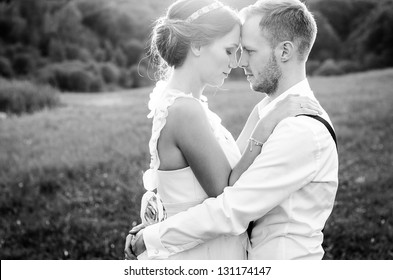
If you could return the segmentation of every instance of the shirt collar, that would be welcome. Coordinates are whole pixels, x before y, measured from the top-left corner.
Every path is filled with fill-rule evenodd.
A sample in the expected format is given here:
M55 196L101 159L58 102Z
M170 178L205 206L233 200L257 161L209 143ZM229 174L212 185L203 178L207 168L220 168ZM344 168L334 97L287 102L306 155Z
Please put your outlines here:
M279 96L269 103L271 103L276 102L283 99L287 96L291 94L297 94L303 96L307 96L312 98L316 98L315 97L312 91L308 82L307 78L304 79L291 87L284 92Z
M267 109L268 110L274 106L278 101L282 100L287 96L291 94L297 94L303 96L307 96L313 99L315 99L314 93L311 89L309 84L307 78L306 78L291 87L274 99L270 101L270 97L266 97L260 102L259 111L260 118L263 110L265 113Z

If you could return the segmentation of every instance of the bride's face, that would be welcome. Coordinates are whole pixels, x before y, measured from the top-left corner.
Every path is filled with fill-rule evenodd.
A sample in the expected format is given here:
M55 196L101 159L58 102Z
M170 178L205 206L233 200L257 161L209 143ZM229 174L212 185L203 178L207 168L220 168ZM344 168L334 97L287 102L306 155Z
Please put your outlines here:
M202 82L212 86L221 86L226 78L227 78L232 68L234 68L238 66L236 55L236 51L238 50L240 39L240 26L236 25L231 31L224 36L218 39L214 40L211 44L201 47L201 51L199 61L199 66Z

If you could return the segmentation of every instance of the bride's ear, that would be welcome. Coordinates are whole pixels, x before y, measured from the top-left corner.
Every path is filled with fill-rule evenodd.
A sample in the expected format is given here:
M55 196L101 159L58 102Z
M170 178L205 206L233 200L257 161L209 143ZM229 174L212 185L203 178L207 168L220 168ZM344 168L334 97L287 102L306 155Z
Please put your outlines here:
M196 44L191 44L191 51L195 56L199 57L201 53L201 46L195 45Z

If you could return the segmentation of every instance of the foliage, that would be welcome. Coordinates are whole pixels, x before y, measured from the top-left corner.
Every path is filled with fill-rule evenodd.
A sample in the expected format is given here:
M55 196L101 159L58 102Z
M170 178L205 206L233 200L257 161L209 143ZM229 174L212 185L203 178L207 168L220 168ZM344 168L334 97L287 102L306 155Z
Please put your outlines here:
M350 51L353 57L364 57L364 63L367 68L381 68L391 66L393 65L393 51L391 47L393 43L393 34L390 29L393 25L393 1L383 1L380 5L376 7L351 35L349 39L354 44L350 44Z
M386 67L393 66L393 52L390 47L393 42L393 36L390 28L393 24L393 1L389 0L373 1L375 0L356 1L352 0L338 1L319 1L308 0L309 8L314 12L318 26L318 35L309 59L318 60L322 62L327 59L334 59L347 68L342 72L382 68ZM347 63L349 60L354 62L351 65ZM340 60L347 61L341 63Z
M86 64L82 62L78 61L71 61L67 62L54 64L49 65L39 71L38 80L41 82L47 83L64 91L87 92L100 92L103 88L103 82L100 74L96 68L96 66L91 64Z
M31 113L47 108L51 108L59 105L60 103L59 92L55 89L47 85L37 85L27 81L6 80L0 78L0 112L5 112L9 114L14 114Z
M26 75L34 71L36 66L36 62L34 58L30 54L26 53L19 53L21 54L16 54L13 59L13 68L16 73L20 75Z
M1 55L10 60L10 68L6 60L1 61L2 76L10 76L23 77L27 75L42 81L50 81L52 85L62 90L66 90L82 92L89 91L99 91L104 86L100 71L93 72L83 67L76 68L68 66L76 60L82 61L87 64L95 64L94 60L105 63L114 63L116 68L129 68L138 63L144 51L142 41L148 34L141 35L141 30L145 30L148 24L143 28L139 28L135 20L133 9L129 10L120 5L114 5L113 1L68 0L54 1L15 0L11 3L2 3L0 14L1 39L0 44L5 46ZM105 77L108 83L117 83L120 75L111 70L112 75L109 79L108 66L106 68Z
M0 56L0 76L7 78L11 78L13 75L13 69L11 64L8 58Z
M114 84L118 84L117 83L120 77L120 71L115 64L111 63L106 63L101 65L101 74L103 78L106 83Z
M311 75L311 76L315 74L315 71L319 68L321 64L320 61L316 60L308 60L306 63L306 71L307 75Z
M146 67L142 64L132 66L130 69L124 69L121 73L120 79L119 82L122 87L126 88L130 88L145 87L151 85L153 82L152 78L149 77L148 71Z
M377 1L369 0L362 1L346 0L315 1L305 0L309 3L309 7L312 11L316 11L320 14L324 15L325 18L328 19L328 23L331 27L336 33L340 41L345 41L356 28L360 21L373 9L377 6ZM327 24L326 22L322 24Z
M48 53L48 57L49 57L51 61L56 62L61 62L65 60L66 58L66 51L63 43L58 40L54 39L55 40L50 40Z
M130 34L134 34L135 23L134 25L133 20L130 15L117 8L114 6L107 5L102 1L100 2L101 8L97 9L97 3L90 2L90 5L95 5L91 8L96 10L95 12L88 11L83 19L83 24L101 36L110 40L112 44L117 44L129 38Z
M327 60L323 62L321 66L316 69L313 74L316 75L328 76L335 75L340 75L344 73L344 72L336 62L332 59L327 59Z
M365 69L367 69L367 67L362 66L362 64L360 62L352 60L344 60L346 59L338 61L338 68L342 70L343 73L348 73L359 72Z
M317 38L315 42L311 53L309 57L313 60L318 60L322 61L329 58L337 58L339 54L341 42L337 34L323 14L316 12L314 14L318 27L318 31Z
M123 51L127 59L127 67L129 67L133 65L138 63L142 54L144 50L143 44L139 41L135 39L133 39L128 41L123 44Z
M66 60L79 60L85 62L91 61L93 60L92 56L90 52L87 48L84 48L72 43L68 43L66 44L65 45L65 52Z

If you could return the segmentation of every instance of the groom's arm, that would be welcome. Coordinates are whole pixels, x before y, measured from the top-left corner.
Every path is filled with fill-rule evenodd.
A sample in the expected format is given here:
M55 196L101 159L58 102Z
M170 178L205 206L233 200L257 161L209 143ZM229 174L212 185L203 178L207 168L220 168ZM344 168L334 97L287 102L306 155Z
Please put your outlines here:
M201 204L169 218L163 222L147 227L142 233L149 258L166 258L172 254L190 249L204 242L215 238L221 235L239 235L245 231L250 221L260 218L287 198L290 194L308 184L314 177L318 168L319 146L309 125L301 118L288 118L280 123L263 147L261 153L250 167L240 178L233 187L225 188L224 193L216 198L207 199Z

